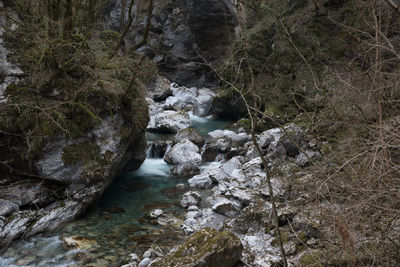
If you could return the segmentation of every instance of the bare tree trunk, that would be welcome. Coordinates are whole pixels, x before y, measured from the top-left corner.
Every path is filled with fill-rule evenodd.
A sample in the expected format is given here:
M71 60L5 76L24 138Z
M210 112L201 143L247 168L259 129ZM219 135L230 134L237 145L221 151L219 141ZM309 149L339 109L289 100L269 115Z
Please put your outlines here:
M132 13L134 4L134 0L131 0L128 12L129 12L128 17L128 21L126 25L125 26L124 30L121 35L117 43L115 51L118 51L119 48L124 45L124 39L128 33L131 26L133 22L133 18Z
M240 11L239 6L241 4L238 0L236 7L236 11L238 15L239 21L239 36L242 41L242 43L245 59L247 63L247 67L250 75L250 86L248 89L253 97L253 106L252 108L246 100L245 97L241 92L240 94L243 100L246 104L247 111L251 121L251 138L256 150L262 161L266 175L266 179L271 202L272 206L272 210L275 228L275 233L277 237L281 254L282 260L284 267L288 267L285 251L283 245L279 224L278 214L270 175L269 168L267 161L264 156L262 151L256 139L257 115L253 110L259 110L258 100L259 98L255 91L254 76L254 72L251 63L248 51L248 45L244 31L245 27L245 21L243 21ZM245 12L246 8L246 1L244 1L244 8L241 12ZM245 14L242 16L245 17Z

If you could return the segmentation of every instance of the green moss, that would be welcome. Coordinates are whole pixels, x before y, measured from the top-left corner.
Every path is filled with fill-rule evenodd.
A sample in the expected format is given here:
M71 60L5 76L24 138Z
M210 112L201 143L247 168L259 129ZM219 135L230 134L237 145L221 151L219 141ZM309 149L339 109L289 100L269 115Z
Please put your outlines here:
M229 251L235 246L241 250L242 246L239 238L229 231L220 232L211 228L205 228L191 235L185 243L178 247L177 251L164 257L160 262L156 262L154 266L185 266L206 258L212 252L219 253L227 247ZM233 255L229 255L221 254L217 259L221 261L223 256L229 263L229 261Z
M307 254L303 254L300 259L300 266L308 266L319 267L323 267L324 265L320 262L322 261L322 257L320 253L318 252L313 252L315 253Z
M63 152L62 158L65 164L68 165L72 165L76 164L81 163L85 164L91 161L99 161L100 159L100 150L98 146L94 143L93 142L85 141L85 142L77 144L67 145L69 146L64 147Z
M309 238L308 234L304 231L300 231L302 232L297 233L297 238L302 242L300 243L305 243L307 242Z

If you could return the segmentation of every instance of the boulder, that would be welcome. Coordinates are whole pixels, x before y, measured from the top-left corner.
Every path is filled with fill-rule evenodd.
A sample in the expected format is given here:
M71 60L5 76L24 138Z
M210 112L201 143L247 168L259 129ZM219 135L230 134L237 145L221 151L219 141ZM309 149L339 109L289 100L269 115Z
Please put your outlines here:
M164 105L164 109L168 110L172 110L179 111L183 110L187 108L189 104L182 101L176 97L172 96L171 96L167 98Z
M321 154L317 151L306 150L305 153L301 152L302 153L298 154L295 160L295 163L300 166L306 166L308 163L309 165L310 160L317 159L321 157Z
M188 163L183 163L172 167L171 169L171 173L176 176L179 177L190 177L199 173L200 172L199 163L197 166L195 163L191 162L186 162Z
M189 115L185 113L168 110L150 117L150 121L147 128L149 130L168 133L175 133L182 129L185 129L191 127L191 121Z
M169 87L168 89L162 92L156 93L153 95L153 100L157 102L161 102L166 100L169 97L173 95L173 93L171 89Z
M171 86L171 90L173 91L173 96L177 98L180 101L186 104L194 104L197 94L197 88L195 87L188 88L184 86L180 87Z
M237 215L240 207L235 203L225 198L219 198L213 206L212 209L214 211L217 213L222 214L229 217L233 217L233 216Z
M201 161L201 157L199 153L199 149L195 144L188 140L184 139L178 143L173 146L165 155L164 159L167 163L172 164L179 164L191 161L196 161L200 163Z
M188 180L189 186L194 188L201 189L207 189L212 187L213 183L212 179L206 174L200 174L198 175L197 175Z
M194 175L198 173L201 162L201 155L197 152L199 152L199 148L194 144L188 140L185 139L175 145L165 154L164 159L167 163L177 165L171 168L171 172L176 175L182 177L190 176Z
M185 139L190 141L196 145L200 147L202 147L204 144L204 139L195 129L191 128L186 128L188 129L183 129L178 131L176 135L174 136L173 143L175 144L180 142L180 141Z
M192 206L197 206L201 200L201 198L200 193L193 191L189 191L184 194L181 201L181 206L185 208Z
M219 152L224 153L229 152L231 149L231 144L229 140L225 139L218 139L216 143L217 148L218 146Z
M215 144L207 144L202 154L202 160L205 162L211 162L215 161L217 157L220 153L220 151L219 147Z
M198 95L195 100L194 107L194 115L201 116L207 116L210 112L212 107L212 103L213 99L216 95L212 90L205 88L201 88L203 89L198 90Z
M181 245L174 251L169 253L161 260L152 263L151 267L170 267L174 266L187 267L217 267L221 266L228 267L233 267L238 263L241 257L243 249L243 246L239 238L231 232L227 231L221 232L211 228L204 228L189 237L187 241Z
M268 148L267 147L271 144L276 145L280 140L283 134L283 131L279 128L275 128L265 131L259 135L257 142L262 149Z
M228 161L224 164L223 164L222 168L225 173L229 175L231 175L234 169L239 169L241 166L241 162L240 158L242 157L234 157Z
M245 133L240 133L234 136L233 135L232 142L232 146L237 147L243 146L243 145L251 139L250 135L249 135Z
M243 206L247 206L248 205L253 201L255 201L254 197L251 190L244 188L235 188L230 191L231 196L232 196L240 202Z
M237 138L237 134L235 132L228 130L222 130L218 129L210 132L207 134L207 138L212 142L214 142L218 140L219 139L226 139L230 141L231 143L234 138Z

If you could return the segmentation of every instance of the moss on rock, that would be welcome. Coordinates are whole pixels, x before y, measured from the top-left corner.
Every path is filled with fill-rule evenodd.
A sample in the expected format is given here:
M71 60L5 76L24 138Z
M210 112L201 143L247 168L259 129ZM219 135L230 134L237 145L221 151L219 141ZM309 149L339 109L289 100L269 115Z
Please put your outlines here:
M220 232L211 228L205 228L195 233L183 244L179 246L177 250L167 255L161 260L151 265L156 267L181 266L213 267L226 266L226 267L233 266L240 260L243 248L240 239L231 232L227 231Z

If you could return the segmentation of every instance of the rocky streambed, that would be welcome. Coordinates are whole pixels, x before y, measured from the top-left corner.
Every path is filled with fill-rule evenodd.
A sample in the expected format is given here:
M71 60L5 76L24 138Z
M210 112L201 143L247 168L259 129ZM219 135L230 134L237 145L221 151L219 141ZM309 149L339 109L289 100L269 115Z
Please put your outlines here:
M205 88L186 88L160 78L149 92L148 99L150 118L147 136L147 157L139 170L119 175L105 192L100 200L81 217L53 234L39 236L15 243L2 254L0 265L9 266L121 266L232 266L236 264L247 266L272 266L280 260L276 237L273 227L271 207L266 181L266 176L249 134L242 128L226 129L230 122L213 119L210 115L214 92ZM300 210L292 198L289 180L314 158L321 156L303 130L291 123L283 128L271 129L256 136L257 140L269 162L274 190L278 203L279 220L282 225L286 253L296 266L300 260L306 244L308 248L318 245L319 233L317 227L320 222L314 218L315 212L304 205Z

